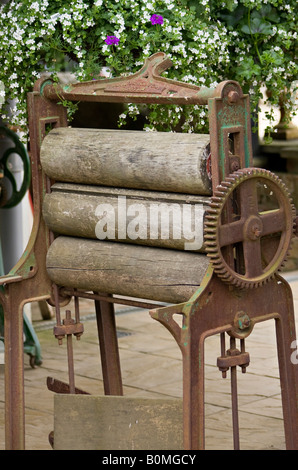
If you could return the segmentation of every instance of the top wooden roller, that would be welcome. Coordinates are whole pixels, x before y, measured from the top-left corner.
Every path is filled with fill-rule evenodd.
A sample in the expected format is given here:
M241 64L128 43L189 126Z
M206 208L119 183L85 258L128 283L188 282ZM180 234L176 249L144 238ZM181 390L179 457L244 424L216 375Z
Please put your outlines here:
M41 161L43 169L48 176L54 180L66 182L163 191L204 195L210 195L212 191L207 169L207 160L210 154L209 145L209 135L157 132L69 128L61 127L52 130L44 139L41 149Z

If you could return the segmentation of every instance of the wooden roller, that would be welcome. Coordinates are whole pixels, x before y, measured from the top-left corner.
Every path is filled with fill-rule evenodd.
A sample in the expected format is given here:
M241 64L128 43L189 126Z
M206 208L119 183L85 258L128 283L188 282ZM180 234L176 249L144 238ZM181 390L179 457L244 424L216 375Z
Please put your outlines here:
M210 199L202 196L198 196L125 189L65 183L56 183L51 187L52 193L44 195L43 214L46 224L54 233L58 234L113 241L130 242L138 244L171 248L182 250L203 251L203 221L205 210Z
M209 264L209 260L206 255L160 248L156 248L71 237L59 236L54 241L48 250L46 264L48 274L51 280L59 286L75 288L79 289L153 300L170 303L179 303L187 301L194 294L201 282Z
M209 135L157 132L110 130L71 128L60 127L52 130L44 139L41 149L41 163L46 174L52 179L56 181L153 190L192 194L211 195L211 182L208 176L207 167L207 159L209 155Z

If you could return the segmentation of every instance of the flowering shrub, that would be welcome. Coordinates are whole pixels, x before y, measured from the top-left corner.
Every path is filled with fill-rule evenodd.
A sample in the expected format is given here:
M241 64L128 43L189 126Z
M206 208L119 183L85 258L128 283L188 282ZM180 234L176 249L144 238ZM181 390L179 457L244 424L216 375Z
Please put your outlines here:
M43 71L57 72L63 70L73 71L80 81L97 77L103 67L107 67L113 76L133 73L139 69L145 58L158 51L163 51L173 60L173 67L164 74L170 78L214 88L221 80L231 79L239 81L245 92L251 92L252 109L256 110L261 96L261 87L264 83L269 92L266 98L273 106L278 104L280 92L285 90L289 98L291 83L298 77L297 52L297 15L296 0L200 0L86 0L10 0L6 5L0 5L0 80L4 81L6 98L10 104L10 109L2 107L2 118L7 119L8 110L10 125L26 126L26 94ZM201 132L207 130L207 116L205 107L152 106L148 115L148 129L173 130L179 128L187 132ZM120 123L125 122L126 113L136 117L140 109L135 105L128 105L127 112L120 116ZM295 108L289 99L287 103L289 114Z

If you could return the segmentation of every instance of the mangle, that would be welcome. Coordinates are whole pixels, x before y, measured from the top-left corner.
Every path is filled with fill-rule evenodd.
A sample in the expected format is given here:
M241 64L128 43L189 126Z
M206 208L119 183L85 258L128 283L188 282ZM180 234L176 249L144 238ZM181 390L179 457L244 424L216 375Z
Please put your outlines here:
M5 315L6 379L6 432L7 448L24 449L23 349L21 309L24 303L43 299L56 306L57 324L53 332L60 342L66 336L69 354L69 384L57 384L55 392L83 393L76 389L72 351L72 335L81 336L83 332L79 311L79 297L94 299L97 312L102 364L106 394L119 395L123 394L113 306L117 303L141 306L149 310L152 317L164 325L174 337L182 353L183 369L183 424L185 449L204 449L204 341L209 336L220 334L220 352L217 365L224 376L230 368L231 374L235 449L239 448L236 368L247 369L250 359L244 343L258 322L275 319L286 443L287 449L298 449L298 366L291 362L291 346L296 338L292 295L289 285L278 273L286 259L294 232L296 214L286 187L279 178L268 170L254 168L252 159L249 98L235 81L224 81L214 89L202 88L162 77L162 73L172 64L164 53L158 52L149 58L139 72L129 76L60 86L47 79L39 79L28 99L34 216L34 224L27 248L19 262L9 274L0 279L3 290L1 297ZM204 212L204 247L187 253L179 246L146 246L146 241L130 240L98 240L94 234L95 226L83 222L81 228L71 222L88 216L88 208L77 212L78 204L70 213L69 223L60 217L54 200L69 195L70 200L83 199L89 193L98 198L124 195L138 201L150 200L198 203L198 196L208 199L208 208ZM210 136L192 136L190 145L183 136L184 152L179 152L178 135L159 136L145 137L141 131L138 136L93 130L68 128L65 109L58 103L61 98L69 101L209 105ZM117 280L111 274L124 255L125 250L127 273ZM61 307L66 306L70 298L75 298L75 316L68 309L65 318L61 318ZM168 152L160 152L155 159L154 139L168 143ZM137 157L129 155L130 138L141 148ZM118 153L107 158L103 149L117 143ZM161 276L162 259L164 280L157 288L154 281ZM173 318L177 314L182 316L182 327ZM156 307L152 300L168 303ZM121 150L121 166L116 163ZM105 260L110 264L108 278ZM231 345L226 346L227 334Z

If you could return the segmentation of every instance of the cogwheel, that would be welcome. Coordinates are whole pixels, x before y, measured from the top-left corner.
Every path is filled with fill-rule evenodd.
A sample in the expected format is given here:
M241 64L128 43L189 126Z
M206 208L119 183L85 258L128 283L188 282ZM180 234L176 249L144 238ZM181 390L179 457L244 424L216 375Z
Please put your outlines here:
M227 177L217 188L213 196L205 217L204 232L206 251L215 272L223 281L241 288L256 287L269 281L285 262L292 240L296 213L288 191L281 179L268 170L255 168L245 168L235 172Z

